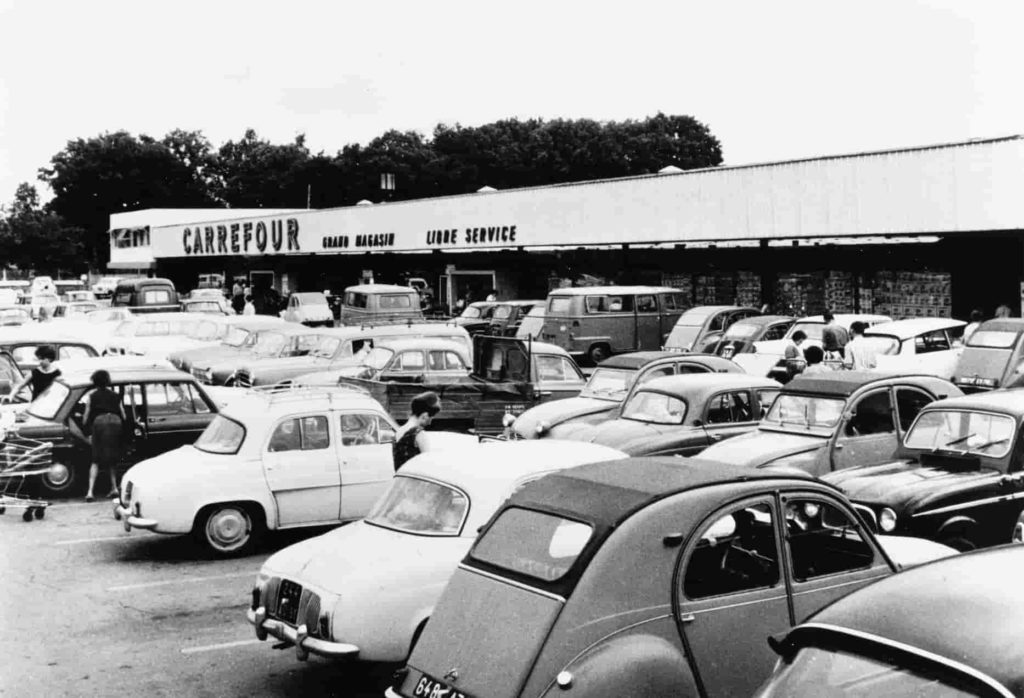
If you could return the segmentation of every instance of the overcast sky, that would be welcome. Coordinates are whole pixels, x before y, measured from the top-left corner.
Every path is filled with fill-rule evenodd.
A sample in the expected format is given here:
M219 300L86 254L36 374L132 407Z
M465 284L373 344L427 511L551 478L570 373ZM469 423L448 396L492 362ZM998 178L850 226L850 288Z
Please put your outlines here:
M68 140L121 129L160 137L173 128L201 129L215 145L240 137L249 126L276 143L305 132L310 149L333 153L349 142L365 143L389 128L430 133L438 122L476 125L507 117L637 119L659 112L690 115L707 124L722 144L727 165L1024 133L1024 93L1022 89L1024 2L1017 0L831 2L824 0L625 2L575 2L519 0L504 3L424 1L355 2L176 0L172 2L0 0L0 202L9 202L19 181L35 181L36 173Z

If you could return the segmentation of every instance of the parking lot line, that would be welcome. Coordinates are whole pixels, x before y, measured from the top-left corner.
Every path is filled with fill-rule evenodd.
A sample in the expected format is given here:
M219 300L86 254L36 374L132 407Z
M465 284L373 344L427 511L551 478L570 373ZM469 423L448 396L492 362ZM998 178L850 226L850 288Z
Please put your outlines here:
M249 577L253 577L253 571L201 577L186 577L160 581L148 582L108 587L106 591L123 591L147 588L184 583L194 583L226 579Z
M145 538L160 537L158 534L152 534L150 535L127 535L79 539L56 541L51 544L56 545L72 545L99 542L129 540L140 540Z
M191 654L218 650L247 645L261 643L260 639L252 638L253 639L242 640L198 647L182 648L181 651L182 654Z

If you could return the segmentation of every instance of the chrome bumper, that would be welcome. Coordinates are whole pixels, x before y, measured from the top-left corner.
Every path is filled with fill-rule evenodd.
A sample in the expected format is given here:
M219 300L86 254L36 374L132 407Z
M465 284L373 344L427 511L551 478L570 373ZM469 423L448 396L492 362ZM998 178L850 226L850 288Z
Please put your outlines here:
M154 529L159 524L156 520L137 517L132 515L129 509L119 504L115 504L114 509L114 519L122 521L125 531L130 532L132 528L136 528L148 530Z
M352 644L333 642L308 636L307 626L303 624L295 628L281 621L268 617L265 607L261 606L254 611L250 607L246 613L247 619L255 628L257 638L262 641L270 635L278 639L292 643L295 647L297 658L301 661L305 661L310 653L327 658L337 659L354 658L358 655L359 648Z
M385 690L385 698L405 698L401 694L397 693L393 688L387 687Z

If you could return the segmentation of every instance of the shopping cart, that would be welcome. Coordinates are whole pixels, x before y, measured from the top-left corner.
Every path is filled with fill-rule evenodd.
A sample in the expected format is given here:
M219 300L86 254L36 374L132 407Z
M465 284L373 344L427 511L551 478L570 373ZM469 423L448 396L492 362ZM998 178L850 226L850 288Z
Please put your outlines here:
M42 519L49 503L32 494L33 486L25 487L28 480L40 477L49 471L52 464L52 443L38 441L0 430L0 481L0 514L4 514L7 509L23 509L22 519L29 522L32 518Z

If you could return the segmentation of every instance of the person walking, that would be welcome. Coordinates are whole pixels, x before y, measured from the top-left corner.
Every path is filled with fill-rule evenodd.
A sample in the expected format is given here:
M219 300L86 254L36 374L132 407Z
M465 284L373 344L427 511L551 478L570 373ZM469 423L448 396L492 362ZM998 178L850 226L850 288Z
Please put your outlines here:
M93 502L95 483L101 468L108 471L112 489L107 496L114 497L118 495L116 468L120 460L125 418L125 414L121 398L111 387L111 380L108 371L100 369L90 375L93 388L87 398L83 421L85 433L91 435L92 456L86 501Z
M238 292L232 296L231 305L235 313L239 315L243 314L246 301L241 289L236 285Z
M823 314L825 325L822 332L822 347L826 361L842 361L844 357L845 347L849 340L848 330L835 322L834 314L827 309Z
M845 358L844 365L853 370L867 370L875 368L877 364L878 351L865 336L866 324L860 321L855 321L850 326L851 338L845 349Z
M47 390L61 373L53 363L56 359L56 352L52 346L43 345L36 348L34 355L40 364L30 372L5 398L9 401L13 400L24 388L30 387L32 401Z
M439 396L434 391L427 391L414 397L411 401L409 418L398 430L393 448L394 466L396 471L410 459L422 452L423 446L422 433L432 420L441 410L441 402Z

